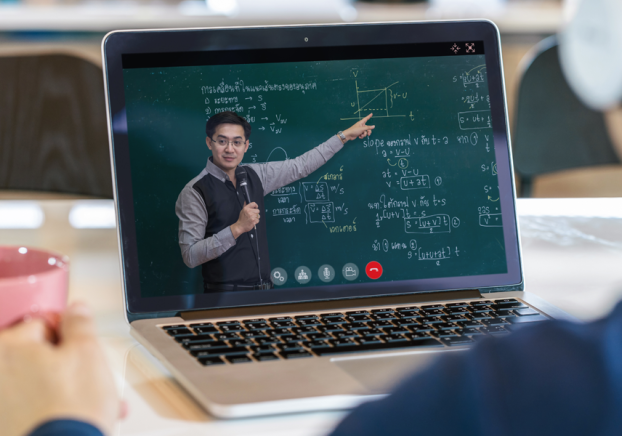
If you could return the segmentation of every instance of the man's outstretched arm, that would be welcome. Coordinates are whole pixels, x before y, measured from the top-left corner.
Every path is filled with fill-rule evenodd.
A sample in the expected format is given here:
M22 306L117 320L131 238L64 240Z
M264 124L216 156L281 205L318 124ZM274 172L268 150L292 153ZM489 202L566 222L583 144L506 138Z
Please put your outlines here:
M622 304L608 318L585 325L556 321L527 327L507 337L486 339L469 351L448 353L433 362L429 368L405 381L388 398L362 405L345 418L333 432L332 436L356 435L361 436L385 434L502 436L507 435L578 435L609 435L620 434L622 425Z
M339 151L344 146L344 142L337 135L333 135L330 139L309 151L294 159L258 164L248 164L258 175L264 188L264 196L275 190L307 176L312 173L323 165ZM372 113L356 123L351 127L343 132L346 142L358 138L363 138L370 135L375 126L369 126L365 123L372 117Z

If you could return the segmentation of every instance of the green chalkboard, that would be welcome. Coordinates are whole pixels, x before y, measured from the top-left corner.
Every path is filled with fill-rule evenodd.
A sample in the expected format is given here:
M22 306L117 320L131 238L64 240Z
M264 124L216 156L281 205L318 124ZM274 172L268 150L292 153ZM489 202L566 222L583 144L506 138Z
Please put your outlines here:
M251 145L244 159L247 164L291 159L307 151L372 112L375 129L371 138L352 140L324 166L309 176L268 195L265 200L271 266L287 273L283 288L373 281L364 272L369 261L379 261L384 271L379 281L507 273L484 56L441 57L136 69L124 70L124 77L140 272L143 296L202 293L200 268L190 269L183 264L177 241L178 222L173 207L182 187L202 170L210 153L205 144L204 122L213 114L230 109L246 117L252 125ZM307 266L307 279L297 281L295 270ZM355 264L359 275L353 281L352 271L345 273L345 264ZM335 271L328 283L321 278L328 265Z

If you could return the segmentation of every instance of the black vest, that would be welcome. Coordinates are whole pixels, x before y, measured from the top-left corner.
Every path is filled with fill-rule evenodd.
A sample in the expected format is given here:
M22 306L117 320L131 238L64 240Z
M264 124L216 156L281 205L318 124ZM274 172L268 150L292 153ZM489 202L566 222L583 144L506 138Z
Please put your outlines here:
M257 174L250 167L244 167L247 174L249 196L251 201L257 203L260 213L260 221L256 228L239 236L235 245L219 257L207 262L202 265L202 271L204 283L215 284L235 284L254 285L259 283L260 279L257 260L257 240L259 245L259 257L261 265L261 277L265 283L270 281L270 268L263 193L263 186ZM208 217L205 238L210 237L238 221L240 213L244 204L244 194L238 183L237 191L231 181L223 182L208 173L192 186L203 198L206 206Z

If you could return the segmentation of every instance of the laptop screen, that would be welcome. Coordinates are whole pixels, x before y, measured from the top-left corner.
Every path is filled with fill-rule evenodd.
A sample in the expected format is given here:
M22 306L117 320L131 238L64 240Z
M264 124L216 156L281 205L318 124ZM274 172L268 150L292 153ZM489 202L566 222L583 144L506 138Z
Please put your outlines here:
M129 177L125 183L117 176L117 192L124 188L128 202L119 201L120 216L131 205L132 217L120 226L132 226L132 244L139 289L132 294L136 302L173 297L186 303L158 309L195 309L402 293L506 286L521 283L502 94L496 65L496 84L491 87L491 46L480 40L339 46L135 53L121 54L124 108L113 116L113 128L125 136ZM224 134L222 141L228 152L218 149L218 130L206 133L206 122L232 112L247 120L250 133L238 124L241 162L234 186L224 156L235 148L234 138ZM246 197L259 205L259 225L235 235L231 226L237 222ZM366 124L375 126L372 135L343 142L337 135L371 115ZM251 191L246 194L240 186L239 169L243 168Z

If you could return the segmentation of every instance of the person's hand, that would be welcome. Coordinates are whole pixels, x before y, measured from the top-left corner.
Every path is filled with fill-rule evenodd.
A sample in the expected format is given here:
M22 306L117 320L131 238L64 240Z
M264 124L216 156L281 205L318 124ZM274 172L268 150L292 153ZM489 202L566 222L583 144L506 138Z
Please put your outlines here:
M73 304L62 315L57 333L50 330L42 319L31 319L0 332L0 427L3 436L24 436L46 421L57 419L72 419L87 422L97 427L105 434L111 434L114 425L122 410L113 379L95 335L95 327L88 308L82 304ZM51 339L57 339L57 344L52 343Z
M240 213L238 221L231 226L231 230L234 237L236 239L243 233L245 233L251 230L259 223L260 217L260 212L257 203L253 202L244 206Z
M347 140L353 140L357 138L363 139L364 138L371 135L372 131L375 127L374 125L366 126L366 122L371 118L373 114L369 114L369 115L357 122L351 127L344 131L343 133Z

